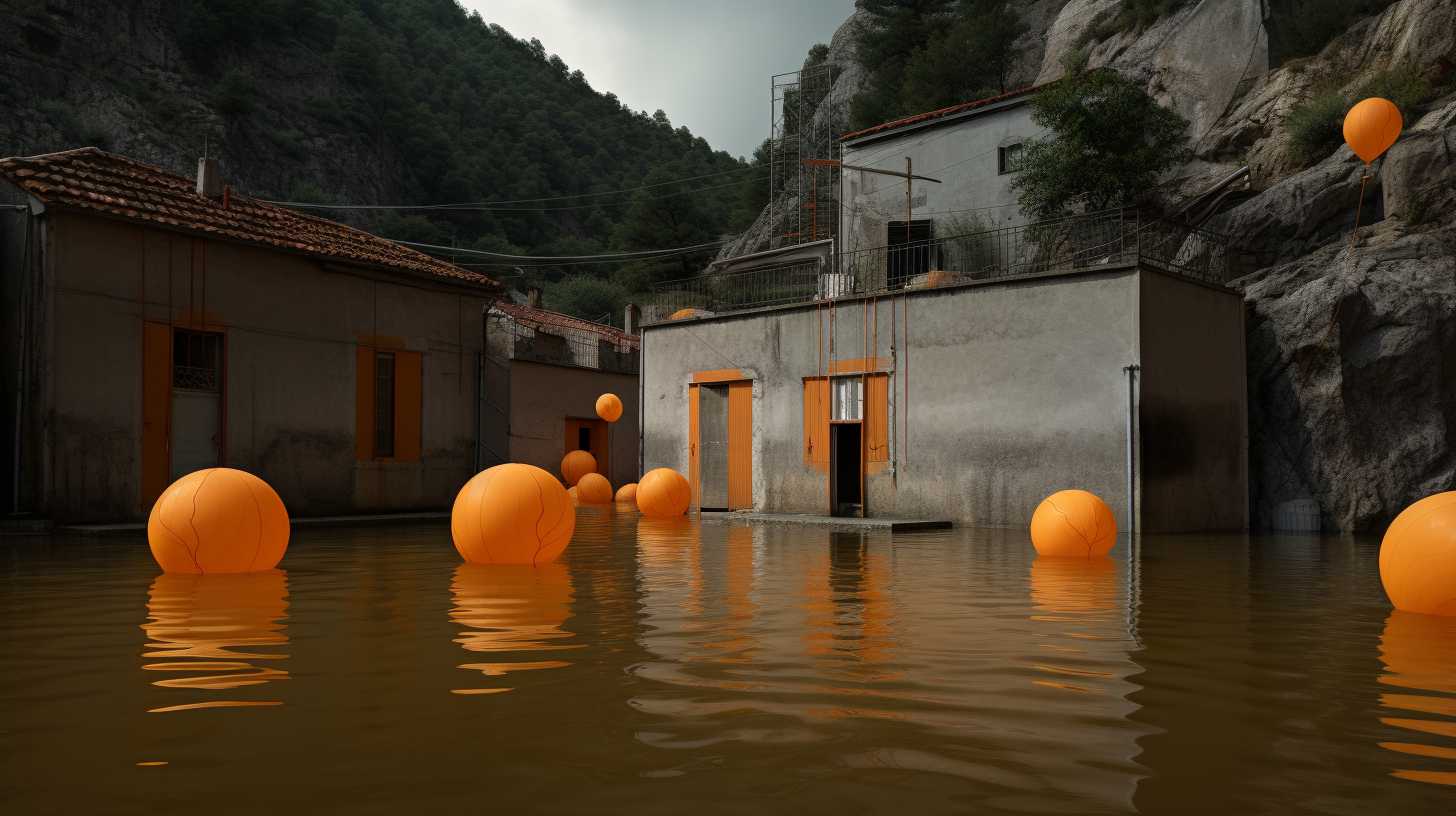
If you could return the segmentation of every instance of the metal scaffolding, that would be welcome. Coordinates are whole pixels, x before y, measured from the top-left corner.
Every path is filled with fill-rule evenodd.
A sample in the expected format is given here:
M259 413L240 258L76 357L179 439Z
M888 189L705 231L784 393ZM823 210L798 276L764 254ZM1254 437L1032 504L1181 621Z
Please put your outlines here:
M774 209L773 220L782 227L779 246L789 245L834 237L838 220L838 168L815 162L834 158L834 139L837 129L835 110L818 110L829 93L834 79L834 65L825 63L794 72L775 75L771 78L771 129L769 147L769 206Z

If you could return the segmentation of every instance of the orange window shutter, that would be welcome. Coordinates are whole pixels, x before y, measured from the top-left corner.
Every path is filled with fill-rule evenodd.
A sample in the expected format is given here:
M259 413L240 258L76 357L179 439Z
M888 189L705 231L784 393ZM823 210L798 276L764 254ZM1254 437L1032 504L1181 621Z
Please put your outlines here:
M865 428L866 462L888 462L888 374L874 374L866 377Z
M689 470L688 477L690 485L692 507L700 507L700 486L699 463L699 385L689 385L688 402L689 424L688 436Z
M603 475L610 476L610 448L608 442L609 432L609 425L603 420L594 420L587 423L591 429L591 452L597 463L597 472Z
M169 430L172 377L172 333L169 324L143 322L143 405L141 493L140 500L142 508L150 508L167 486L170 471Z
M395 351L395 459L401 461L417 461L421 458L422 436L422 355L418 352Z
M728 394L728 483L729 491L728 500L730 509L749 509L753 506L752 485L752 381L730 382Z
M830 397L827 378L805 378L803 382L804 463L823 469L828 469L828 443L830 410L829 401Z
M358 346L356 353L356 460L365 461L373 458L375 427L374 385L375 373L375 349L367 346Z

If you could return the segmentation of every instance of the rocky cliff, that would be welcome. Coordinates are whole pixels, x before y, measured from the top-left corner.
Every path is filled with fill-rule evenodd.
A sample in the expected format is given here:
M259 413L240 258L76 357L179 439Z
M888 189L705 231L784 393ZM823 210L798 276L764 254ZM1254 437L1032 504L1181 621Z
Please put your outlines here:
M1251 189L1235 207L1217 215L1208 226L1233 237L1240 264L1232 284L1246 295L1253 523L1262 528L1289 526L1312 514L1326 530L1375 531L1413 500L1456 484L1456 191L1456 0L1411 0L1366 4L1378 12L1351 18L1313 46L1291 54L1300 4L1275 0L1187 0L1142 30L1096 31L1120 7L1120 0L1058 0L1025 4L1028 27L1016 84L1054 82L1069 51L1084 48L1090 67L1109 66L1141 82L1152 96L1189 119L1193 158L1168 178L1162 197L1172 203L1248 166ZM1343 145L1312 161L1293 148L1289 119L1298 106L1321 92L1351 95L1396 69L1436 90L1409 116L1401 142L1368 171L1358 234L1354 227L1365 168ZM779 230L774 217L798 205L791 188L727 253L767 248ZM821 114L842 117L864 75L847 67ZM829 58L853 66L853 28L869 23L860 11L836 33Z

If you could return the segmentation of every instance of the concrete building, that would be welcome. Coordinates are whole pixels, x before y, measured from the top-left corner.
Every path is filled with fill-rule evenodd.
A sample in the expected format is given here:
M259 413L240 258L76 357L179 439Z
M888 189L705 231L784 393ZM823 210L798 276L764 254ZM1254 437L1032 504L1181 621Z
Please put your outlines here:
M144 520L155 497L174 479L195 469L224 464L257 473L275 487L294 516L448 508L460 486L491 459L487 438L504 426L480 396L489 311L501 292L490 279L364 232L234 194L218 180L215 160L202 162L195 181L90 148L0 162L0 375L2 505L64 522ZM598 371L558 365L513 380L509 392L526 413L582 414L579 395L597 388ZM626 398L636 387L617 386Z
M499 302L488 311L485 330L488 353L484 372L485 422L483 445L488 465L504 461L525 462L556 473L566 452L579 449L592 452L601 471L615 487L637 480L639 338L627 332L539 308L539 290L533 290L533 300L526 305ZM621 419L607 424L594 413L597 397L608 392L617 394L624 404Z
M1045 495L1072 486L1094 491L1112 506L1123 531L1134 520L1145 531L1241 529L1247 526L1247 431L1242 298L1223 285L1224 243L1220 237L1125 210L1090 213L1055 222L1030 223L1017 211L1009 184L1020 144L1037 134L1022 93L933 112L844 136L844 164L890 168L940 179L912 183L907 220L905 179L843 169L846 193L839 244L830 256L790 257L796 247L775 250L656 295L642 333L643 467L672 466L688 475L700 508L946 519L983 526L1022 526ZM986 220L972 228L943 218L968 211Z

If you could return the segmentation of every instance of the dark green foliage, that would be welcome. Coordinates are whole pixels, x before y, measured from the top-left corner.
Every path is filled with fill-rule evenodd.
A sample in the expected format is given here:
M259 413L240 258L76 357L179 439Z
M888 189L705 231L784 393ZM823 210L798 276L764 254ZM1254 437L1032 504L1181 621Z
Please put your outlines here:
M1074 202L1083 201L1092 210L1132 204L1153 187L1162 174L1187 158L1186 134L1188 123L1177 113L1157 105L1139 85L1109 69L1073 74L1039 92L1033 100L1033 120L1050 131L1047 137L1027 143L1019 173L1013 183L1023 210L1041 217L1054 217L1068 212Z
M543 290L544 307L584 319L616 325L621 323L624 308L631 298L627 288L614 281L585 275L574 275L547 286Z
M601 94L539 41L522 41L450 0L170 0L163 7L187 66L207 90L207 103L226 123L225 131L212 131L214 149L240 162L239 152L264 152L269 167L251 177L273 177L282 190L249 189L251 194L313 203L325 198L308 173L315 144L351 145L365 166L378 166L386 180L368 200L346 201L336 185L329 188L339 203L487 203L476 209L417 211L318 211L321 215L350 220L388 237L513 254L590 254L714 241L750 223L767 197L765 175L670 122L665 113L632 112L610 94ZM583 275L646 286L656 279L694 273L711 252L649 263L531 266L526 277L541 284ZM151 89L142 101L151 117L201 142L200 125L178 125L180 102ZM513 274L510 266L475 257L487 273ZM644 185L692 177L696 179L633 192ZM823 46L810 53L810 61L828 57Z
M1266 25L1269 32L1271 64L1278 65L1289 59L1318 53L1333 39L1361 17L1379 13L1392 4L1395 0L1269 0L1269 18Z
M1018 52L1016 42L1028 30L1019 13L1019 4L1005 0L940 0L879 0L863 4L872 21L860 31L858 57L870 76L865 88L852 102L851 119L855 128L866 127L900 117L1004 92Z
M1097 15L1083 32L1076 45L1080 47L1099 42L1126 31L1141 32L1159 20L1173 13L1186 4L1187 0L1124 0L1119 6L1105 10Z
M1292 109L1284 124L1290 138L1290 148L1296 161L1303 165L1309 165L1326 157L1343 143L1343 121L1348 110L1358 101L1371 97L1380 97L1394 102L1408 126L1436 92L1418 69L1402 66L1376 74L1350 94L1343 93L1335 86L1324 86L1315 90L1304 100Z

